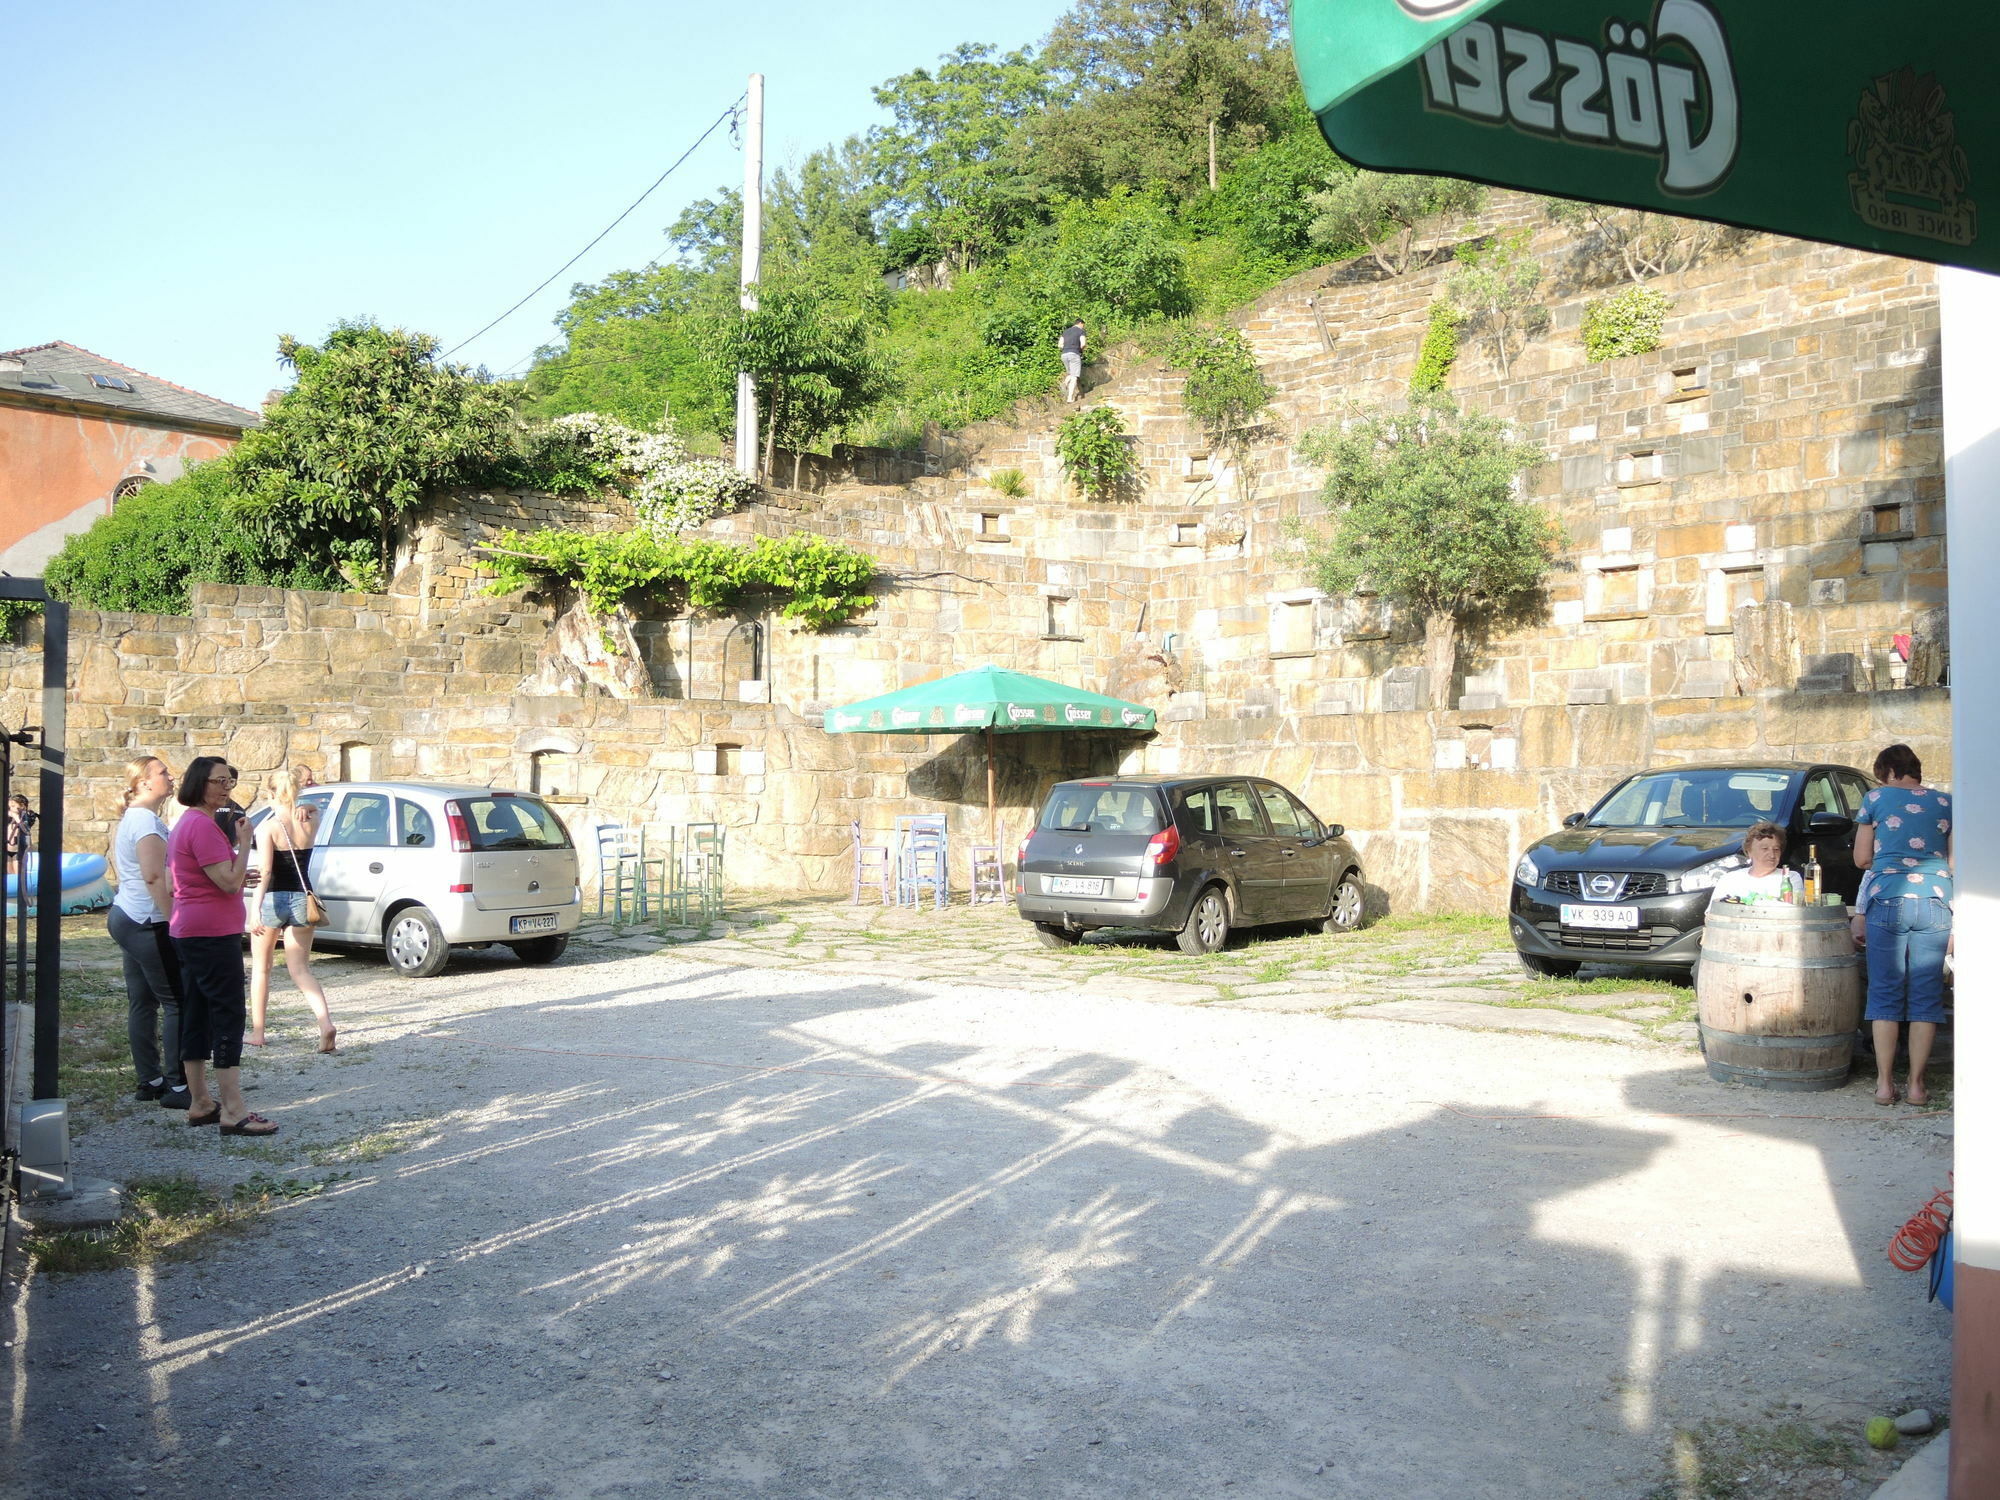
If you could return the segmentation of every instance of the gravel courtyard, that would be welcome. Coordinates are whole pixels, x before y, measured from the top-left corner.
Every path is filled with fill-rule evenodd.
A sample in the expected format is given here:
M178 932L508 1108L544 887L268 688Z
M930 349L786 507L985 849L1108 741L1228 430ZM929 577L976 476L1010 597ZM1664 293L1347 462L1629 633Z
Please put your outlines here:
M78 1072L78 1168L122 1181L187 1177L262 1209L138 1265L7 1281L10 1494L93 1496L1183 1497L1208 1495L1582 1500L1863 1495L1894 1464L1853 1441L1859 1419L1944 1402L1949 1323L1881 1249L1950 1169L1949 1112L1875 1108L1864 1085L1809 1097L1716 1088L1688 1046L1686 993L1623 978L1529 986L1512 972L1494 924L1406 921L1348 937L1275 936L1199 962L1151 949L1040 950L1004 910L914 916L795 901L763 905L710 932L621 936L597 927L551 969L473 953L433 981L401 982L368 955L323 960L343 1052L315 1057L303 1006L280 976L272 1047L245 1067L276 1141L224 1141ZM79 992L112 984L100 924L75 924Z

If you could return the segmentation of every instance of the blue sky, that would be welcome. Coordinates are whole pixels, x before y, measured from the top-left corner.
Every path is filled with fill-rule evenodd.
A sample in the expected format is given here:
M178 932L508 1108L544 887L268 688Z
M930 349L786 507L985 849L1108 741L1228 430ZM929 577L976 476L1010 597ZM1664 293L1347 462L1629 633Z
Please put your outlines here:
M252 408L284 378L273 357L280 332L314 340L338 318L368 315L459 342L556 269L634 199L761 70L767 77L766 165L781 165L882 119L870 87L970 39L1014 46L1038 40L1067 6L1064 0L1020 0L1004 8L958 0L884 0L855 4L480 0L269 0L263 4L178 0L173 5L6 4L0 11L0 49L8 76L9 149L0 199L0 349L64 339L164 378ZM456 357L504 371L547 340L570 283L646 262L665 248L660 231L687 202L741 179L741 157L721 131L607 240L532 303Z

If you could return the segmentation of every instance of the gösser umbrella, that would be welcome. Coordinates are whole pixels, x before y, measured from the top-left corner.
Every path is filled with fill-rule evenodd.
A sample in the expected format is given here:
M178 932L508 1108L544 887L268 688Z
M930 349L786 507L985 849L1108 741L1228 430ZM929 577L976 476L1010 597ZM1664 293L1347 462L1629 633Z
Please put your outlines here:
M1294 48L1307 100L1335 151L1365 168L1440 174L1741 226L1989 271L2000 270L2000 235L1983 234L1981 204L2000 215L2000 91L1992 83L2000 49L2000 8L1989 4L1881 4L1879 0L1656 0L1294 0Z
M827 711L823 726L828 733L948 734L984 731L986 737L989 838L997 838L993 738L995 734L1097 729L1153 730L1155 711L1116 698L1025 674L984 666Z

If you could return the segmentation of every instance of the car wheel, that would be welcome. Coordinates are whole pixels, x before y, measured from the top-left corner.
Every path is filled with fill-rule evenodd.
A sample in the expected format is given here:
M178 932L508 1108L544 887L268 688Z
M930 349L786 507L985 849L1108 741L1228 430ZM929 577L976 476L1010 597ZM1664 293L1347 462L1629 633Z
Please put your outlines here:
M1581 969L1581 961L1552 959L1525 952L1517 952L1517 957L1525 973L1531 977L1554 978L1573 978Z
M1182 952L1192 955L1211 954L1222 948L1228 939L1230 927L1226 898L1221 886L1210 886L1196 898L1185 924L1175 938Z
M1033 928L1037 939L1045 946L1059 949L1072 947L1078 943L1082 934L1054 924L1034 923Z
M1365 895L1357 873L1349 870L1341 879L1335 888L1329 914L1318 924L1322 932L1333 934L1353 932L1362 928L1366 917Z
M564 934L508 944L523 963L534 965L543 965L552 963L562 956L569 944L569 936Z
M411 906L398 911L390 920L384 939L385 953L392 967L404 977L417 978L432 977L442 971L448 961L450 948L435 917L423 906Z

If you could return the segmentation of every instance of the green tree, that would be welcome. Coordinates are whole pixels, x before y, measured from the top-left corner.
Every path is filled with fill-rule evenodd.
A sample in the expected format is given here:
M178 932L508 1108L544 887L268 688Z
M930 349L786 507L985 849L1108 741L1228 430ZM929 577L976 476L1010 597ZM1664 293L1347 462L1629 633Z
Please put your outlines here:
M280 356L296 371L295 385L266 410L264 424L249 431L232 456L232 471L246 486L237 508L244 519L282 551L303 542L373 535L380 565L390 565L394 524L436 490L476 480L509 460L517 450L518 423L507 391L438 360L436 338L355 320L338 324L318 347L285 335L279 341Z
M1070 203L1060 208L1052 242L1035 246L1026 259L1039 270L1037 292L1044 311L1058 318L1057 326L1078 315L1087 321L1133 323L1185 315L1194 308L1186 258L1170 217L1156 199L1120 191L1094 203Z
M1243 429L1267 409L1274 393L1263 375L1248 339L1234 327L1186 329L1169 342L1164 354L1168 363L1188 371L1181 396L1184 408L1200 422L1210 443L1241 445Z
M758 287L758 310L743 313L724 329L716 350L720 370L747 370L755 381L763 426L764 470L769 474L774 447L780 443L798 450L852 421L888 391L890 373L873 351L865 318L833 308L819 290L808 285L775 283Z
M1579 281L1587 283L1621 275L1637 287L1656 277L1688 270L1744 232L1722 224L1589 202L1551 199L1547 211L1550 219L1573 232Z
M990 45L967 43L946 54L936 69L920 69L892 78L873 90L876 102L892 112L897 125L872 132L868 139L884 212L900 227L920 226L936 248L962 266L998 251L1038 217L1041 193L1025 173L1020 151L1022 122L1046 106L1049 86L1048 70L1026 49L1002 54Z
M1540 293L1544 270L1530 248L1531 234L1525 230L1510 236L1495 237L1482 244L1461 245L1456 253L1456 263L1446 280L1447 295L1470 327L1487 341L1504 378L1511 377L1512 362L1528 339L1547 328L1550 316Z
M1414 396L1404 411L1370 410L1346 424L1309 433L1299 447L1304 458L1325 470L1326 523L1303 534L1318 586L1333 595L1348 594L1365 581L1389 603L1412 610L1422 619L1432 707L1449 707L1460 633L1469 624L1518 614L1534 607L1563 536L1555 521L1516 493L1522 473L1545 456L1537 445L1517 438L1494 416L1463 410L1443 394Z
M1277 259L1288 266L1304 264L1316 254L1310 231L1317 216L1311 199L1334 178L1349 176L1355 171L1328 148L1302 96L1295 88L1285 103L1282 132L1267 143L1240 155L1222 177L1217 192L1196 197L1184 211L1184 221L1197 232L1231 235L1250 251ZM1361 248L1358 242L1341 250L1350 254Z
M1093 500L1108 500L1137 487L1140 472L1122 414L1114 407L1108 404L1071 412L1060 425L1056 440L1057 455L1066 474Z
M1044 182L1076 196L1094 196L1120 186L1137 189L1158 186L1184 200L1212 186L1210 167L1211 126L1219 169L1273 136L1282 121L1285 97L1294 85L1284 7L1278 0L1080 0L1052 31L1042 57L1057 79L1056 93L1071 101L1031 121L1035 173Z
M1473 213L1483 200L1484 189L1458 179L1359 171L1332 177L1325 189L1310 199L1315 215L1310 232L1312 240L1332 252L1363 246L1383 275L1402 275L1413 262L1417 237L1424 226L1442 215Z

